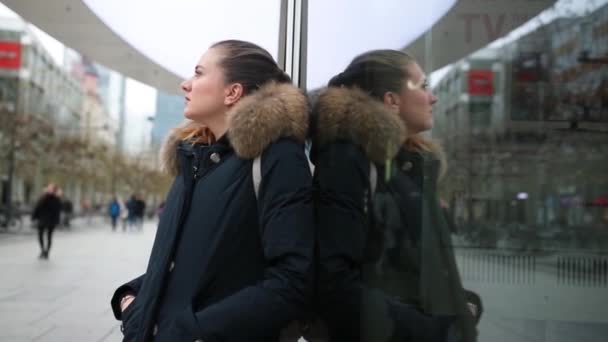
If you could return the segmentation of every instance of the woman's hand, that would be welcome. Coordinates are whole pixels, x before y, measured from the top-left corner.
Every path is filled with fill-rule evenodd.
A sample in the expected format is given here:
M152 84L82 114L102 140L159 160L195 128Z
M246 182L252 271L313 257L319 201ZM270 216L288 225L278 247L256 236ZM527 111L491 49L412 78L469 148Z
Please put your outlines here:
M134 300L135 298L135 296L131 294L124 295L120 302L121 313L122 311L123 313Z
M472 303L468 302L467 305L474 318L477 318L478 312L477 305L476 305Z

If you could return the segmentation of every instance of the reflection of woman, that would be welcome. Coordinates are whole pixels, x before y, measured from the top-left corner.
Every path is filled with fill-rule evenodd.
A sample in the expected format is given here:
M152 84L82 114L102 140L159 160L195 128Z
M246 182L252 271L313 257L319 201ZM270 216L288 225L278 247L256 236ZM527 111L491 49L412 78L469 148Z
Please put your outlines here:
M475 339L473 318L467 306L450 242L450 235L437 197L436 183L443 163L442 153L437 144L421 135L432 127L432 106L438 100L429 90L426 78L417 63L405 53L391 50L367 52L354 59L346 70L332 79L327 90L320 95L314 111L316 115L312 157L315 164L315 184L320 189L317 204L317 218L319 222L320 288L318 302L323 319L327 322L332 340L393 341L445 341L447 327L451 327L449 334L460 336L457 341L471 341ZM352 326L361 326L361 332L353 332Z
M240 41L223 41L212 46L200 59L193 77L182 84L186 100L185 116L193 122L174 130L165 147L165 161L176 177L166 200L146 273L118 289L112 299L112 306L115 316L122 321L126 341L193 341L199 339L207 341L276 341L281 328L291 321L302 318L310 294L313 245L311 190L311 176L304 148L308 122L306 99L278 67L268 52L253 44ZM256 195L253 184L252 159L260 160L261 182Z

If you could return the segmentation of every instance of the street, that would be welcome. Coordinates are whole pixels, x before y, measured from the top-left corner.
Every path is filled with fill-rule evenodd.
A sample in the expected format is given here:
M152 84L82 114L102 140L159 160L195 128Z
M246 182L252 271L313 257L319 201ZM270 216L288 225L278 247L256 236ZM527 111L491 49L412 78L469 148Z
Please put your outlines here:
M0 234L0 264L2 268L2 276L0 282L0 341L12 342L29 341L95 341L120 341L122 336L119 327L119 322L114 319L109 304L113 290L121 284L144 272L155 231L156 221L148 221L143 232L112 232L108 223L96 218L89 224L83 220L76 220L71 231L59 230L55 234L49 260L38 260L39 249L36 234Z
M114 289L144 271L154 236L156 221L147 221L143 231L112 232L107 222L97 218L90 223L82 219L75 220L72 230L60 230L56 232L49 260L40 260L37 237L29 227L18 233L0 233L0 261L3 271L0 283L0 342L40 341L56 342L63 341L120 341L122 336L119 327L110 310L109 301ZM482 295L485 310L479 329L481 342L564 342L568 341L587 342L603 342L608 340L608 276L604 271L585 278L580 270L555 268L557 255L541 256L507 255L492 251L457 250L458 261L465 287ZM572 273L587 281L574 282L568 274ZM598 261L607 260L604 255ZM588 263L592 264L591 258L586 258Z

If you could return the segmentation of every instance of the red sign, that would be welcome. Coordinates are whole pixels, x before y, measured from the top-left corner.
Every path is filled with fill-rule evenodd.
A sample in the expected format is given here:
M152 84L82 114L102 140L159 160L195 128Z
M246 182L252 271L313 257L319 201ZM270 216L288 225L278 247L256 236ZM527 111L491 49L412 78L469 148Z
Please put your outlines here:
M469 95L476 95L489 96L493 95L494 91L493 82L493 72L490 70L470 70L468 74L468 91Z
M21 44L18 42L3 41L5 42L0 41L0 69L19 69L21 65Z

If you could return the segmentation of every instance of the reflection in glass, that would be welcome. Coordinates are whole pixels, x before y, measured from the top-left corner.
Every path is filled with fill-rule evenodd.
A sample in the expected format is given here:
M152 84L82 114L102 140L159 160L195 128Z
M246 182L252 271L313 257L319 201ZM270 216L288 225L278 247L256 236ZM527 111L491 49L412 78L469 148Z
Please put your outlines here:
M476 291L483 297L487 310L479 328L481 341L602 341L608 339L608 296L605 291L608 286L608 137L608 6L606 1L560 3L560 15L549 20L536 19L532 28L514 37L502 40L471 54L436 76L434 89L440 100L434 111L435 126L432 135L444 142L450 168L448 176L441 186L440 195L446 204L447 214L455 229L453 240L464 285Z

